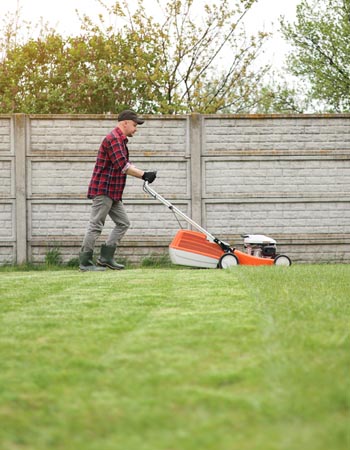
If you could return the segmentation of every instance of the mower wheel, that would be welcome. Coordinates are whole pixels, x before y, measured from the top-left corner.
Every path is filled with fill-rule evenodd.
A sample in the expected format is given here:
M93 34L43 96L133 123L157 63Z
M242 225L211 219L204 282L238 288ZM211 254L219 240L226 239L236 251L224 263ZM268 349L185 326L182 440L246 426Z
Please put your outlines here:
M290 259L288 256L284 255L278 255L274 260L274 264L277 266L289 266L292 264Z
M220 261L219 259L218 267L222 269L227 269L231 267L235 266L239 264L239 261L237 257L232 253L225 253L225 254L221 256Z

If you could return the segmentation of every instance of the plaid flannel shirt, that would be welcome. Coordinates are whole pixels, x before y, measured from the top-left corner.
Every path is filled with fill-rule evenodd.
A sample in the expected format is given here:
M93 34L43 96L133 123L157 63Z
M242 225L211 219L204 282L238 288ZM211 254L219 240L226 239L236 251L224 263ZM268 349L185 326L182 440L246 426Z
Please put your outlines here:
M93 198L99 195L104 195L109 197L115 201L121 201L126 181L126 172L131 165L127 145L128 139L117 126L103 140L99 149L95 165L88 189L88 198Z

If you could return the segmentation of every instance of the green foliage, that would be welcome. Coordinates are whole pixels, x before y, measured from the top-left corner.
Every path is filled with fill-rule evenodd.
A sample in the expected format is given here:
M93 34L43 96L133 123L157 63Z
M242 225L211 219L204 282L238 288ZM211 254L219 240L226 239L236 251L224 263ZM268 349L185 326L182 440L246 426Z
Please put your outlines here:
M161 254L163 255L156 254L152 254L148 257L146 257L142 259L141 263L141 267L167 267L172 265L168 254Z
M294 47L293 52L289 57L288 66L291 72L306 82L310 89L309 96L317 104L316 108L333 112L350 112L350 48L349 44L350 34L350 0L302 0L297 9L297 21L290 25L286 20L282 21L282 30L285 37Z
M54 266L58 266L62 265L62 260L61 253L59 248L55 247L48 250L45 256L45 264L49 267Z
M52 450L159 450L170 449L193 450L343 450L348 448L349 415L349 321L350 265L319 266L295 265L289 268L240 266L232 270L200 270L140 269L117 272L84 273L68 271L1 273L0 294L0 423L0 445L1 449Z
M268 82L260 89L259 101L255 109L256 112L265 114L274 113L304 113L309 107L309 102L303 91L300 88L292 87L285 81L280 82L274 81L276 82Z
M86 15L81 18L81 35L64 37L43 24L37 38L29 37L20 43L19 30L19 12L16 18L4 23L2 39L0 43L0 113L94 113L117 112L126 106L135 108L145 113L187 113L193 111L204 113L214 113L218 111L242 112L248 110L256 103L257 88L267 70L266 66L253 71L252 67L267 37L265 32L247 39L242 24L244 16L256 0L242 1L232 8L230 0L221 0L211 6L189 0L167 1L162 21L157 21L144 9L142 0L138 1L133 12L129 8L129 1L118 1L110 8L102 4L116 24L115 28L107 25L101 16L97 24ZM226 69L217 70L222 55L226 55Z
M78 268L79 266L79 257L74 257L70 259L69 260L66 265L69 268Z
M148 110L148 82L140 76L147 62L142 51L129 35L125 37L122 33L104 36L97 29L94 35L88 33L82 36L65 38L50 30L41 38L29 40L23 44L7 49L6 56L0 65L0 85L2 92L0 99L1 112L48 113L90 113L115 112L118 108L138 102L140 108ZM124 64L130 57L133 53L132 64ZM147 54L147 59L152 59L152 54Z

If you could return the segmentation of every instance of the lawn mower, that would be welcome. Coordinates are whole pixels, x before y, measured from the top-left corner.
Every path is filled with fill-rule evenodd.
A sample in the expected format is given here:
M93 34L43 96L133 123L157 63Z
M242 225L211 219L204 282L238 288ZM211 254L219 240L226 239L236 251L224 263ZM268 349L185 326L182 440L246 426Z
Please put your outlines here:
M177 216L179 216L199 231L195 231L184 229L180 229L176 234L169 246L169 253L171 261L175 264L201 268L217 268L226 269L240 264L245 265L259 266L264 265L291 266L291 260L287 255L277 254L276 240L261 234L242 234L244 251L240 251L212 235L180 210L150 187L147 180L142 187L145 192L165 205L173 212L181 228L181 224Z

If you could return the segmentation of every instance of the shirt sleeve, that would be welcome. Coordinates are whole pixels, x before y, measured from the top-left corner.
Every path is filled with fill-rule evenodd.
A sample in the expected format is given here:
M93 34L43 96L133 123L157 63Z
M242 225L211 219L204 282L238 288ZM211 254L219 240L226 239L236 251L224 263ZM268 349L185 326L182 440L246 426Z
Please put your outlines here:
M106 146L108 155L113 165L119 167L123 174L127 171L131 164L129 160L128 161L127 151L123 142L122 142L117 139L112 139L110 140L106 140Z
M129 161L124 167L122 170L122 172L124 175L127 171L132 165Z

